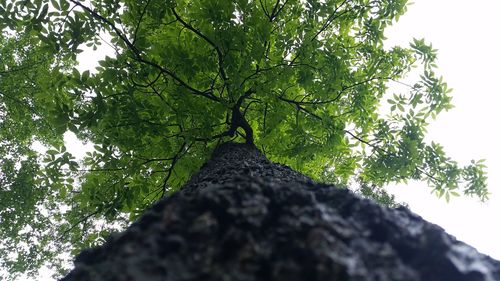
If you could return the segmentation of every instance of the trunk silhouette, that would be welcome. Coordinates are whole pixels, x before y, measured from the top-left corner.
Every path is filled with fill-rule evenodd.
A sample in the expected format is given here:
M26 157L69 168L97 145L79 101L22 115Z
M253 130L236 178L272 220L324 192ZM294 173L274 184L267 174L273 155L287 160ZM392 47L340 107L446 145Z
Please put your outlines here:
M439 227L425 221L405 208L389 209L378 205L370 200L362 199L347 190L316 183L290 168L269 162L262 153L251 144L226 143L215 150L212 157L184 187L181 191L157 203L123 233L111 237L107 243L100 247L83 251L75 260L75 267L63 280L229 280L347 280L400 281L425 280L462 281L500 280L500 263L448 235Z

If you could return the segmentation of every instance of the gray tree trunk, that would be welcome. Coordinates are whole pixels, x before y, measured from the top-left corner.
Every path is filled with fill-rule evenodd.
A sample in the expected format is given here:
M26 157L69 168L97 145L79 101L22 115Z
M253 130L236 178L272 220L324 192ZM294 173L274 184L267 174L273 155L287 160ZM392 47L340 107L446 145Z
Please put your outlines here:
M269 162L254 146L242 144L225 144L215 151L213 156L185 186L182 191L157 203L123 233L114 237L102 247L83 251L75 260L75 268L62 280L116 280L167 281L182 280L266 280L411 281L496 281L500 280L500 263L448 235L439 227L425 221L405 208L389 209L378 205L370 200L362 199L347 190L317 183L287 167Z

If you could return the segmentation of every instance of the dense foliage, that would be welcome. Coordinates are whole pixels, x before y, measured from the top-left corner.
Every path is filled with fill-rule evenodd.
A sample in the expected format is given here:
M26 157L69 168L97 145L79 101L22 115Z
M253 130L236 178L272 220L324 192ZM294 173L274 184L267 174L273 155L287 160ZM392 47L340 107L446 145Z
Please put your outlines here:
M125 0L50 0L2 0L0 4L1 45L0 70L0 216L0 267L12 272L32 272L48 260L55 266L66 257L59 253L101 243L110 230L126 223L153 202L175 190L198 169L218 143L231 140L253 143L273 161L284 163L318 180L342 184L358 182L365 194L391 201L380 188L391 181L426 180L436 193L447 198L461 193L488 198L482 161L462 167L445 155L440 145L423 141L428 121L442 111L451 108L450 89L434 71L437 52L422 40L414 40L409 47L384 48L384 30L406 11L406 0ZM114 48L114 55L101 60L95 72L76 70L77 59L84 48L100 49L104 43ZM79 164L65 149L61 136L67 131L74 132L82 141L94 143L95 149ZM41 155L30 146L35 140L50 148ZM420 78L411 82L401 80L412 70L421 72ZM388 87L392 84L404 85L404 91L395 93Z

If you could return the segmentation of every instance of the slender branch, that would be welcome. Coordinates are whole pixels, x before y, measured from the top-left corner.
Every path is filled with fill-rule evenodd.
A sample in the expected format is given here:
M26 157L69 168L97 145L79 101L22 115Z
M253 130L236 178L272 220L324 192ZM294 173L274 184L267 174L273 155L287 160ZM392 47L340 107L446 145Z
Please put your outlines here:
M126 123L119 123L115 125L111 125L106 127L106 129L110 129L123 127L127 127L136 126L142 124L147 124L151 126L168 127L177 127L180 125L176 124L170 124L156 123L151 121L152 119L151 120L139 119L139 121Z
M220 133L210 137L204 138L194 138L195 141L207 142L219 139L226 136L231 136L230 130L227 130L227 131Z
M259 100L253 100L247 104L243 112L243 116L246 116L246 113L249 108L251 104L256 103L262 102Z
M24 65L5 70L0 71L0 76L11 73L23 71L28 69L32 69L36 66L46 62L47 61L46 59L38 61L34 62L33 62L28 65Z
M137 26L136 26L133 37L132 44L135 44L135 42L137 38L138 31L139 29L144 15L150 2L150 0L148 0L145 5L142 11L138 20Z
M1 91L0 92L0 96L2 96L13 101L14 102L24 107L34 115L37 116L41 116L43 115L39 114L37 110L27 102L24 101L15 97L9 95ZM50 131L55 134L55 130L50 122L49 122L44 118L40 118L41 122L45 124Z
M139 87L144 88L149 88L153 85L161 78L162 72L159 72L157 76L151 81L147 84L142 84L138 83L133 80L133 77L131 77L132 84Z
M133 77L131 77L132 84L135 86L142 88L150 89L153 91L151 92L138 90L139 92L148 93L153 93L169 108L174 112L178 111L171 105L168 102L163 96L164 89L160 91L158 91L154 85L161 77L163 73L159 72L157 77L151 81L148 81L148 84L144 85L138 83L133 80Z
M289 1L290 0L284 0L286 1L282 4L284 5L279 6L280 0L277 0L274 6L270 16L269 19L271 23L277 16L278 16L285 6Z
M113 23L95 11L79 2L75 0L68 0L80 7L89 13L95 18L101 21L110 27L125 44L132 52L134 55L136 60L140 62L151 66L157 69L166 74L176 81L182 86L186 88L191 92L196 95L202 96L210 99L217 102L220 102L220 99L213 95L213 94L210 90L206 91L202 91L195 89L169 69L163 67L152 61L147 60L143 58L140 51Z
M307 96L308 95L304 96L302 100L298 101L294 99L295 100L288 100L288 99L285 101L290 101L296 104L303 105L314 105L331 103L336 102L338 101L344 92L357 86L370 82L374 80L381 79L388 80L392 80L391 78L377 77L372 77L359 82L357 82L348 86L343 87L340 91L335 98L329 100L305 101L304 100Z
M298 104L303 105L317 105L322 104L333 103L338 101L342 95L343 91L340 91L335 98L328 100L309 101L305 101L301 100L302 101L296 101Z
M224 69L223 54L219 47L209 38L191 25L184 21L178 14L175 9L176 8L170 8L173 13L176 19L186 28L193 32L204 40L210 45L212 46L217 53L219 69L220 74L224 81L228 80L228 78Z
M280 63L265 68L261 68L257 66L254 72L248 76L244 78L242 82L240 84L240 88L242 88L247 81L258 75L263 72L271 71L278 68L283 67L297 67L304 66L312 68L315 70L319 70L313 66L306 64L296 64L293 62L289 62L291 63Z
M268 103L266 103L264 110L263 126L263 131L266 132L266 121L268 109Z
M291 100L280 96L277 98L288 103L295 106L298 109L296 110L302 111L306 113L319 120L322 120L322 118L301 105L299 101Z
M343 11L342 13L338 14L337 13L340 8L345 4L351 0L345 0L338 6L337 6L330 16L327 19L323 25L311 39L310 41L312 41L320 35L323 31L327 29L330 24L336 19L348 12L350 10Z
M164 90L163 89L160 93L154 86L149 87L154 91L152 92L156 94L155 95L159 97L162 102L169 108L173 110L175 113L176 111L167 101L163 96L162 94Z
M192 145L191 143L186 149L186 142L184 142L181 146L177 153L172 157L172 162L163 181L162 188L161 196L162 198L166 194L168 182L172 174L174 168L178 160L183 156L182 152L184 151L185 153L189 150Z
M71 2L89 13L95 18L101 21L110 27L117 35L127 46L136 56L140 56L140 52L129 40L122 32L122 31L117 28L116 25L106 18L102 16L98 13L89 7L85 5L84 5L76 0L68 0Z
M262 0L259 0L261 6L265 15L269 18L270 18L270 15L268 11L267 10L267 9L263 3Z
M371 147L377 151L380 151L386 154L386 155L390 155L394 156L394 154L387 150L377 145L373 144L370 142L365 140L354 134L348 130L344 130L344 132L348 134L355 139L362 143ZM435 181L440 181L432 175L427 172L421 168L419 167L414 168L419 172L423 174L429 178Z
M144 159L142 160L146 160L140 164L142 165L145 165L152 162L158 162L169 161L173 161L174 159L174 157L169 157L171 158L158 158L146 159L148 160Z
M269 17L270 22L272 22L275 16L275 14L279 6L280 0L276 0L276 2L274 6L270 16Z
M80 224L85 222L93 216L94 216L100 212L99 208L98 210L95 211L89 214L88 214L75 223L73 224L58 237L57 240L60 241L71 231Z
M192 87L177 76L176 74L169 70L153 62L145 60L141 57L137 57L138 61L154 67L171 77L180 84L192 92L193 94L205 97L209 99L217 102L221 102L221 100L217 97L209 90L205 91L201 91L196 89Z

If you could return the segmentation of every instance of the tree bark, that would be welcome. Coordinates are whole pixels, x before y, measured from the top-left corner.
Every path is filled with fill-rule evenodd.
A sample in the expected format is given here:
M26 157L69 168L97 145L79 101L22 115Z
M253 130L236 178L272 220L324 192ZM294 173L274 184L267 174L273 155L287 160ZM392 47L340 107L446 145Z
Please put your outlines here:
M425 221L405 208L388 209L366 199L362 199L347 190L317 183L285 166L271 163L253 145L227 143L216 149L212 157L179 192L158 202L124 232L111 238L103 246L83 251L75 260L75 267L63 280L140 280L144 281L163 280L295 280L418 281L489 281L500 280L500 263L445 233L443 229Z

